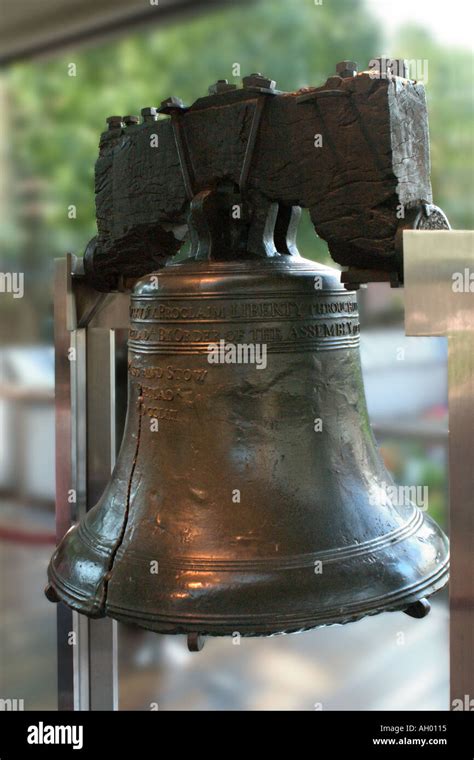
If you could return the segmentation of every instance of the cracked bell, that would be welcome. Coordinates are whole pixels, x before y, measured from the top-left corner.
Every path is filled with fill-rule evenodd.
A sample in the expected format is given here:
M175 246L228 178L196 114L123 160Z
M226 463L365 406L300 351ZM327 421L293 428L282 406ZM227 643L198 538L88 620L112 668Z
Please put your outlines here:
M128 415L123 440L113 475L100 501L66 534L50 562L48 595L91 617L107 616L162 633L268 635L351 621L383 611L400 609L419 616L426 607L425 599L446 584L448 576L448 540L431 518L411 503L398 504L390 496L392 480L379 456L367 415L359 353L359 325L356 295L340 286L339 272L298 257L279 256L257 261L194 261L175 263L138 281L131 296ZM260 362L250 349L260 346Z

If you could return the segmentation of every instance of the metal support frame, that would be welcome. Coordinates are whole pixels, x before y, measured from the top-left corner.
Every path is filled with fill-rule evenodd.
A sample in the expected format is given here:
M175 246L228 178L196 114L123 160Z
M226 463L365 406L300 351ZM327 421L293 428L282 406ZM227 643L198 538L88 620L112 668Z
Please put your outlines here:
M407 336L445 336L448 340L449 448L451 568L450 582L450 664L451 708L455 699L464 701L466 695L474 695L474 468L470 461L474 448L474 232L470 231L404 231L403 238L405 285L405 327Z
M128 325L129 298L126 294L100 294L87 286L81 274L81 260L69 255L56 261L54 314L55 332L56 475L56 530L58 541L75 521L97 502L108 480L115 461L117 446L117 414L124 416L125 408L118 409L116 402L117 373L117 353L124 348L124 331ZM110 619L90 620L73 612L60 602L57 609L58 705L60 710L113 710L118 708L117 659L117 623Z

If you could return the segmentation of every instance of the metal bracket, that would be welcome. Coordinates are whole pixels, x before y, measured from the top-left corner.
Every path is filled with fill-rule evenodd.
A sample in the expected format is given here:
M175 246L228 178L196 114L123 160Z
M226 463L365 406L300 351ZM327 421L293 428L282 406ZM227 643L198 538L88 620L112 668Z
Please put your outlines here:
M359 269L354 267L350 267L346 270L341 272L341 282L347 290L357 290L361 287L366 287L369 282L388 282L392 288L400 287L402 284L399 279L397 272L380 270Z
M256 141L266 99L265 95L261 93L255 103L255 110L253 115L243 163L239 179L239 191L242 196L244 196L246 191L248 178L251 166Z

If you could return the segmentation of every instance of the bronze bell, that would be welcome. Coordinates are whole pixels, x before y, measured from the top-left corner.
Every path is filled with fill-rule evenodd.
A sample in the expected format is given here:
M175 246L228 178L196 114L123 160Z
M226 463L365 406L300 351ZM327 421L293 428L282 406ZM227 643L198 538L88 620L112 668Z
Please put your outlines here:
M390 504L384 490L392 482L377 452L366 409L359 356L359 325L356 296L339 285L339 272L302 259L283 257L260 262L195 262L172 265L138 283L131 297L128 416L122 446L111 481L99 503L66 535L50 562L50 581L60 598L79 611L92 616L107 615L163 633L182 633L262 635L348 621L385 610L405 609L443 586L447 578L447 540L435 523L412 504ZM227 363L226 358L238 360L238 346L254 347L255 355L245 354L252 363Z
M295 142L313 113L314 92L281 96L272 88L253 85L244 89L212 93L188 111L167 108L171 120L133 126L133 134L119 126L103 138L98 166L101 212L98 238L86 253L86 274L105 289L117 278L117 261L127 275L138 275L131 297L128 414L122 445L113 475L99 503L62 539L49 566L49 595L92 617L106 615L162 633L267 635L350 621L387 610L402 610L419 617L427 611L425 599L446 584L448 576L448 540L430 517L411 503L399 503L389 492L392 482L377 451L367 415L359 355L359 324L356 294L341 285L339 272L299 257L294 241L296 208L265 202L248 191L260 171L256 158L243 170L232 153L225 167L230 177L234 157L237 186L226 178L205 189L205 150L191 155L194 118L202 141L207 107L215 124L221 101L230 132L242 107L253 103L260 122L246 118L242 134L250 128L249 143L255 145L257 127L262 141L286 108L303 120L296 125ZM160 230L162 249L171 241L166 212L152 193L163 192L173 199L169 219L180 222L187 195L192 244L191 257L148 274L151 260L162 266L151 245ZM134 206L136 153L148 145L146 129L157 130L169 153L149 154L139 164L141 182L149 162L164 161L160 189L150 185L149 215L163 214L146 229ZM344 98L322 98L319 108L346 109L356 87L360 112L375 87L384 93L394 83L361 76L339 80ZM399 264L397 225L387 231L388 211L369 212L366 235L384 243L384 265L393 271ZM322 226L334 254L356 263L362 259L343 236L351 234L347 213L344 225ZM394 172L375 161L373 169L387 185L386 211L398 199ZM120 209L120 224L131 209L125 233L112 224L116 207ZM241 227L232 226L236 197L242 201ZM354 236L359 235L365 209L358 199ZM367 263L377 261L376 245L367 243ZM344 140L357 125L351 117L341 130ZM287 192L281 174L274 192ZM327 171L338 171L329 151ZM300 205L309 185L301 179ZM111 204L104 190L119 193ZM166 176L180 166L183 177ZM394 121L381 120L384 129L393 128ZM386 140L381 126L374 139ZM121 181L107 181L108 171Z

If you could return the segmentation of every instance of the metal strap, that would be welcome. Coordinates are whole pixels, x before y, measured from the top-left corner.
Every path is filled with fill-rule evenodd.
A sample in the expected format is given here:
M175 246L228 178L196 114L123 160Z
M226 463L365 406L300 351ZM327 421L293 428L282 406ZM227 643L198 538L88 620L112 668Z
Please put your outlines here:
M174 137L184 183L186 194L190 201L195 196L194 183L194 170L182 124L182 114L178 113L171 113L171 119ZM260 95L256 98L255 105L255 109L252 120L243 163L238 184L241 195L245 192L254 151L256 140L267 95Z
M267 95L260 95L256 100L255 109L252 120L250 131L243 163L239 180L239 190L242 195L245 193L257 136Z
M175 113L171 113L171 119L174 137L184 183L186 194L191 201L195 194L193 187L194 183L194 172L188 148L182 127L181 118L181 114Z

